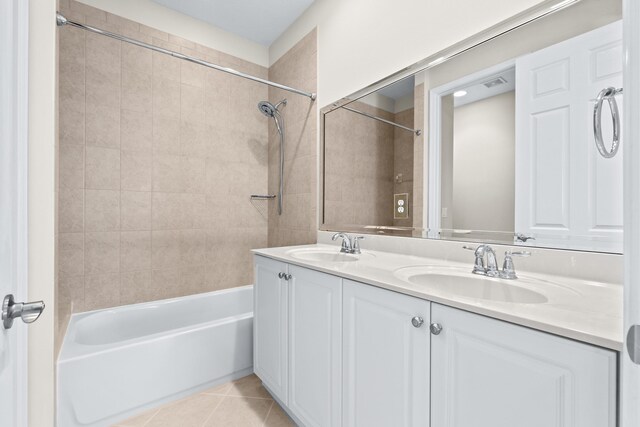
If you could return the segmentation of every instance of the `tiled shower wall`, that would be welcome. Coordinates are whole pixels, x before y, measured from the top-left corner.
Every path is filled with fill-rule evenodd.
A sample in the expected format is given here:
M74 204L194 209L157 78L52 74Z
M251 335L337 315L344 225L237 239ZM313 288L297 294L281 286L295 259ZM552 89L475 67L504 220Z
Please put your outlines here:
M268 239L269 246L280 246L316 243L318 225L317 216L318 197L317 190L317 105L308 98L269 87L269 99L274 105L285 97L288 101L287 105L281 108L285 123L285 155L283 213L278 215L276 202L269 203L269 216ZM317 82L317 48L316 31L315 28L269 68L269 79L273 81L310 92L316 92ZM279 137L273 120L269 120L269 175L268 186L270 194L277 194L279 183Z
M60 325L64 325L70 313L197 293L253 283L250 249L270 245L316 241L316 108L308 99L287 93L287 180L284 216L276 217L275 202L250 201L249 194L273 193L277 162L273 139L275 128L256 108L257 103L269 97L272 101L284 95L269 91L266 86L70 27L59 29L60 99L58 314ZM265 78L316 91L315 30L269 70L228 55L73 1L62 2L61 9L69 18Z

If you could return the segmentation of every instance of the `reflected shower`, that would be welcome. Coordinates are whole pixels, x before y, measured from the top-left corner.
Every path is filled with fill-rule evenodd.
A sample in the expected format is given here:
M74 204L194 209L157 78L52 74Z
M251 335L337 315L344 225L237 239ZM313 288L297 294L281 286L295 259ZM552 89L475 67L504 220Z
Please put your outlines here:
M282 199L283 194L284 154L284 120L278 108L282 105L286 106L288 100L284 99L275 105L267 101L262 101L258 103L258 108L265 116L273 118L280 137L280 162L279 179L278 204L278 214L281 215L283 206Z

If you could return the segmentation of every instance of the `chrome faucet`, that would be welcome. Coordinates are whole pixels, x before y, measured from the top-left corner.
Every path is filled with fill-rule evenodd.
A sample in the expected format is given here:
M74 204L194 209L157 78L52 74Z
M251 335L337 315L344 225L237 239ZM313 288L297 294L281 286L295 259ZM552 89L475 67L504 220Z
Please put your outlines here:
M361 254L361 251L359 241L365 238L362 236L354 236L352 239L347 233L337 233L332 236L332 242L339 238L343 238L340 253L356 254Z
M505 257L502 270L499 270L497 266L497 260L495 252L492 247L486 244L482 244L476 248L465 246L462 248L469 250L473 250L475 255L474 266L472 272L473 274L484 275L490 277L497 277L505 279L517 279L512 257L515 256L520 256L524 257L532 255L527 251L514 252L507 250L505 253ZM485 255L487 260L485 265Z

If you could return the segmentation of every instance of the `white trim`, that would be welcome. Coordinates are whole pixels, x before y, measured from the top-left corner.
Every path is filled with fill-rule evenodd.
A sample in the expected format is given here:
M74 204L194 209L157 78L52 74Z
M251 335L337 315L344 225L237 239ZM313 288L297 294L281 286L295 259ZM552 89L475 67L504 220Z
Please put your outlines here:
M440 230L441 208L441 127L442 105L441 98L461 86L468 86L484 80L488 77L496 75L505 70L515 67L517 57L492 66L429 90L427 95L428 99L429 120L427 126L429 132L428 149L423 150L424 160L423 164L428 165L428 173L424 174L424 188L428 188L427 197L422 201L429 207L423 211L428 214L422 223L426 225L428 237L438 239ZM424 92L427 93L427 87Z
M28 253L27 247L28 215L27 205L28 195L27 177L28 169L28 80L29 2L21 0L0 1L0 14L3 18L2 23L2 36L4 40L2 67L2 105L3 123L6 119L5 129L3 155L7 155L12 167L2 176L9 181L6 197L13 199L11 216L13 264L14 294L19 301L28 299L27 291ZM16 426L28 426L28 328L19 323L11 332L15 334L15 345L16 393L13 397L16 410Z
M631 325L640 323L640 264L638 260L640 256L640 175L640 123L637 119L640 113L640 4L637 0L623 0L623 19L624 67L623 74L624 102L623 119L624 168L624 321L625 347L621 353L620 418L620 427L634 427L640 425L640 366L632 362L626 348L626 334Z

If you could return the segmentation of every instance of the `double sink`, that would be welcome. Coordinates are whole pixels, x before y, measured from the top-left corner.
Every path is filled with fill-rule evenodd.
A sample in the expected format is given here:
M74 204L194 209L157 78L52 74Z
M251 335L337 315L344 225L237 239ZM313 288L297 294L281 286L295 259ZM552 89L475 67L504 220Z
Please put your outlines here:
M467 268L438 265L417 265L390 270L394 277L404 282L410 283L440 294L452 294L459 297L496 302L524 304L540 304L548 302L548 299L541 291L550 285L564 288L559 284L530 277L521 277L515 280L511 280L472 274L471 267ZM300 248L291 250L287 254L295 259L310 262L324 263L328 266L339 266L360 261L375 268L375 255L366 252L358 255L338 252L337 249Z

